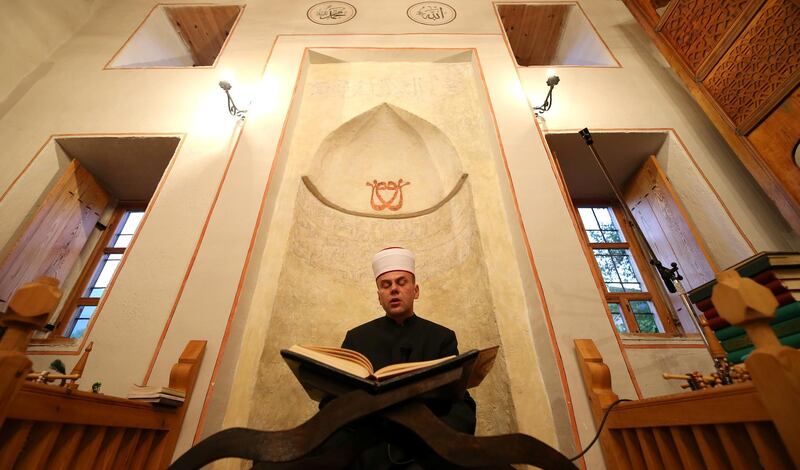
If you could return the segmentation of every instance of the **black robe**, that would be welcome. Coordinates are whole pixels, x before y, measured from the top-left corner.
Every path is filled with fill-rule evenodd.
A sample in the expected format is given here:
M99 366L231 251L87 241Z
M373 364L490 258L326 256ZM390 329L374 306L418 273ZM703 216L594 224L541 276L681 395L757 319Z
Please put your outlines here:
M365 355L376 370L391 364L429 360L458 354L456 336L453 331L417 316L413 316L400 325L388 317L384 316L361 325L347 332L341 347L357 351ZM353 439L359 439L363 449L356 459L347 468L351 470L386 470L403 469L408 470L421 468L412 455L404 449L411 438L402 429L383 421L366 423L362 422L338 431L315 453L324 454L345 445ZM474 434L476 421L474 400L465 392L464 398L446 403L427 403L435 414L452 428L461 432ZM329 400L322 400L319 408L325 407Z
M361 325L347 332L341 347L360 352L368 358L376 370L391 364L430 360L458 354L456 335L452 330L414 315L400 325L386 315ZM451 403L432 405L433 409L441 419L454 429L465 433L474 434L476 421L475 414L475 402L466 392L464 398Z

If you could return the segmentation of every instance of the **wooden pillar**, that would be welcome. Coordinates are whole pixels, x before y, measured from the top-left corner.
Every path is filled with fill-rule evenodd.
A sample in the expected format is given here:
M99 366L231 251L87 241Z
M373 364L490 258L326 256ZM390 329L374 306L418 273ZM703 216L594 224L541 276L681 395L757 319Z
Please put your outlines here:
M30 339L36 330L41 329L46 323L49 316L57 306L61 297L61 292L58 287L58 280L42 276L34 282L25 284L17 290L10 299L6 313L0 316L0 326L4 327L5 331L0 339L0 427L4 422L11 399L23 384L32 364L25 354Z
M781 345L770 324L779 304L769 289L748 278L741 278L735 270L721 272L717 277L719 282L713 289L712 300L720 316L732 324L743 327L756 348L744 362L745 363L764 406L770 415L787 450L795 466L800 468L800 409L797 405L800 401L800 351L793 348Z

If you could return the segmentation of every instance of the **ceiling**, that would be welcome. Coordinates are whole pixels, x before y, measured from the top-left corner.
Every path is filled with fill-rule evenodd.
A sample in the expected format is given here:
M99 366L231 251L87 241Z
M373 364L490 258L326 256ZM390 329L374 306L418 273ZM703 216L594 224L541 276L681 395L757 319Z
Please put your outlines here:
M559 164L572 199L597 200L614 200L614 194L603 175L591 152L577 132L568 133L552 133L545 135L548 144ZM592 132L595 149L602 159L618 186L623 186L648 157L657 153L666 139L666 131L656 132Z
M566 4L499 4L498 10L507 38L518 64L522 66L551 65L555 56L569 10L574 5Z
M176 137L73 137L71 138L59 138L55 140L69 156L79 161L115 198L125 201L149 201L178 145L180 139Z
M239 5L225 5L223 6L173 6L165 7L169 19L191 51L195 66L209 66L213 65L241 10Z

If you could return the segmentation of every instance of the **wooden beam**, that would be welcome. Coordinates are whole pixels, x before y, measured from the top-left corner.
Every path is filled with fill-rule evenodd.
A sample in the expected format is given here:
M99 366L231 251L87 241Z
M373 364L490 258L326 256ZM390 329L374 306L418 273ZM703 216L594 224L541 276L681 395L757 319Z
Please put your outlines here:
M241 10L241 6L235 5L225 6L179 6L165 7L168 17L191 52L195 66L209 66L213 65Z
M518 64L522 66L552 65L564 28L570 5L558 4L530 5L532 4L514 5L498 5L500 17L508 40Z

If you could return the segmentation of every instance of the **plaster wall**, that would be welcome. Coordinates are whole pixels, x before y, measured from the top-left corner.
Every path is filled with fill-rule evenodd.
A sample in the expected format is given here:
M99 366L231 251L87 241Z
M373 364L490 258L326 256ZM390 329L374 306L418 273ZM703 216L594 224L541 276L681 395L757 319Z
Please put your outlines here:
M250 341L244 354L260 354L259 371L240 366L234 387L254 387L253 395L272 395L287 403L305 397L278 355L278 350L292 343L339 344L348 328L383 314L377 307L368 262L370 254L387 245L400 244L415 250L422 293L417 310L421 315L456 330L462 350L502 343L503 357L486 383L473 392L479 403L479 432L490 434L518 429L514 402L532 394L547 398L535 360L529 361L530 343L519 343L509 334L503 342L498 331L497 316L525 322L525 301L508 235L502 232L507 223L497 188L496 164L485 140L494 136L485 128L469 54L461 61L426 62L422 51L415 62L391 62L405 51L386 50L369 54L383 60L307 65L311 69L302 89L300 118L288 140L287 171L282 176L279 206L293 215L274 214L289 223L273 224L272 231L285 240L262 257L263 266L253 266L247 275L260 277L255 290L275 292L275 297L242 307L252 324L270 323L264 340ZM343 214L321 205L298 180L306 173L323 196L346 208L370 212L370 189L363 181L401 175L408 182L398 214L432 207L449 193L464 171L471 176L453 199L431 214L400 220L380 220ZM253 406L249 401L229 402L228 424L242 420L245 412L250 426L271 428L291 426L314 411L312 404L302 402L280 409ZM536 412L523 417L526 429L553 441L553 428L548 407L539 406ZM529 369L530 374L508 377L506 360ZM282 253L286 253L278 277L268 269ZM446 49L433 54L455 55ZM355 119L335 127L356 113ZM251 376L258 374L258 383L252 384Z
M132 383L166 384L170 368L189 339L207 339L209 344L178 447L179 453L193 442L207 397L213 397L215 364L226 362L219 353L235 329L239 300L272 293L244 292L246 268L256 239L253 228L266 227L267 244L282 220L269 218L281 211L272 195L262 200L272 172L281 170L282 134L293 125L287 116L306 47L332 47L475 48L493 112L490 121L505 158L497 173L507 175L509 190L500 194L510 224L521 223L525 230L510 231L517 264L529 307L526 321L497 318L501 339L529 342L524 357L540 366L549 398L563 400L551 409L572 410L583 446L595 433L571 344L574 338L593 338L611 368L615 390L623 397L636 397L633 380L611 327L526 98L539 105L544 97L545 69L515 69L490 1L451 1L459 16L447 25L432 27L411 22L393 0L365 1L352 21L336 26L315 25L306 18L307 5L294 2L258 2L248 6L214 68L171 70L102 70L154 5L149 1L109 1L51 57L35 81L28 81L0 119L0 141L4 142L4 158L0 160L0 218L14 228L23 222L58 171L49 156L36 153L52 134L179 134L183 139L135 240L88 336L96 344L82 383L102 382L104 393L123 395ZM725 260L753 250L798 248L797 241L649 42L621 1L586 0L580 3L622 68L560 68L553 109L539 123L543 130L672 128L698 165L688 181L677 165L667 173L676 187L691 188L704 175L719 196L718 203L689 210L696 223L714 224L725 216L742 228L731 236L712 231L703 233L715 259ZM217 81L227 72L235 74L236 91L254 99L246 123L240 123L226 114ZM32 356L39 370L60 356L70 368L76 357L68 351ZM539 397L515 404L518 414L535 412ZM589 469L603 466L596 448L586 456ZM245 341L265 332L266 325L257 325L241 334ZM525 369L508 363L509 377L528 377ZM640 358L668 353L629 350L627 356ZM14 230L1 232L0 244L7 245ZM559 446L568 454L572 449L563 443L555 417ZM280 264L263 263L277 276ZM548 366L548 354L564 369Z
M642 396L646 398L684 392L686 391L679 386L685 382L673 380L665 380L662 376L662 372L687 373L694 371L700 371L707 374L714 369L707 351L703 348L690 348L636 349L628 348L627 354L642 388Z
M46 59L72 36L105 1L101 0L67 0L54 3L46 0L7 0L0 3L0 42L3 46L0 50L0 90L0 115L28 90L54 63Z
M183 41L174 27L171 23L164 7L156 7L136 33L125 46L110 65L112 67L192 67L194 63L187 45Z
M570 7L553 60L555 64L588 66L615 66L616 64L612 56L599 38L584 14L577 5Z

